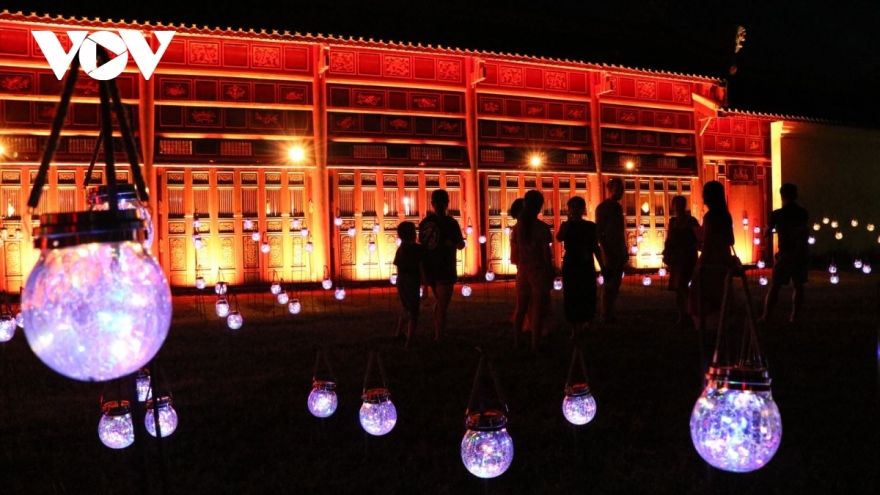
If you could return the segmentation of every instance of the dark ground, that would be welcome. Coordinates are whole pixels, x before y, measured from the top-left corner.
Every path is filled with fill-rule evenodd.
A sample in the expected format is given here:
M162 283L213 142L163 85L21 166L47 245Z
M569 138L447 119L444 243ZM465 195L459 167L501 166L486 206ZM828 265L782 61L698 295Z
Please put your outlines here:
M594 330L576 342L582 347L598 407L596 418L586 426L572 427L561 415L561 402L573 344L561 322L562 293L553 293L553 332L539 355L513 349L507 319L512 312L513 283L475 283L473 297L454 296L448 339L439 345L429 341L425 315L413 350L391 338L397 314L396 297L389 287L353 290L341 305L319 290L298 294L305 304L302 315L291 316L265 293L239 296L245 325L234 333L213 316L201 317L195 297L176 296L173 327L159 355L159 375L173 395L180 420L178 430L163 442L161 457L156 440L142 432L135 445L119 452L104 447L96 437L101 395L118 396L119 384L86 384L60 377L36 360L21 332L0 348L2 387L0 395L0 494L71 494L142 493L136 445L144 447L151 493L437 493L441 494L630 493L877 493L878 471L878 276L844 273L838 286L829 285L825 272L811 272L807 316L798 327L785 324L789 293L785 288L775 318L760 333L784 427L780 450L764 469L746 474L731 474L708 467L692 447L688 426L690 412L702 389L697 331L674 325L673 297L657 278L651 287L642 287L634 277L625 281L618 324ZM461 464L459 447L464 431L464 415L479 357L477 345L492 358L510 410L509 430L515 445L514 461L506 474L487 482L470 475ZM394 431L383 437L367 437L356 420L369 350L379 349L399 419ZM327 352L339 385L339 409L326 421L311 417L306 407L318 345ZM754 283L753 298L763 297L765 289ZM204 307L213 315L213 293Z

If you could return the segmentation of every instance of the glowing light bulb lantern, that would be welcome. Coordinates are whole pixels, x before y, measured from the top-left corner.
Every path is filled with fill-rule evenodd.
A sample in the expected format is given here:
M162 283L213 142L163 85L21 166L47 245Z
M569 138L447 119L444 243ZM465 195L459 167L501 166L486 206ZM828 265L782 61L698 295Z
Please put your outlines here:
M822 223L828 225L830 221L828 217L823 217L822 222Z
M652 284L652 280L650 276L651 275L645 275L642 280L643 287L644 286L649 286Z
M480 235L478 239L479 243L481 244L485 244L487 240L485 235Z
M469 224L466 228L466 234L468 235L472 235L474 231L474 230L473 226Z
M250 219L245 219L243 225L244 230L248 231L253 230L254 226L254 222Z
M222 318L226 318L230 313L230 307L228 302L225 297L221 296L215 303L215 312L218 317Z
M325 277L322 281L322 287L324 290L328 290L332 288L333 287L333 283L331 279L329 277Z
M667 269L664 267L660 267L658 270L658 276L663 277L665 277L667 274Z
M310 230L306 227L304 225L300 231L300 233L301 237L306 238L310 237L309 236Z
M816 241L815 237L813 236L809 236L807 241L809 245L814 245Z
M334 219L334 225L338 227L343 225L343 221L342 217L338 216L337 215Z
M314 251L314 245L312 241L310 240L305 244L305 248L304 248L307 253L310 253Z
M835 285L839 283L839 276L835 274L832 274L830 277L830 283Z
M260 242L261 238L261 233L258 231L254 231L253 233L252 231L251 237L252 241L256 242Z
M813 226L813 230L815 231L819 231L821 227L819 223L814 223Z
M832 220L830 224L831 228L835 228L834 229L838 228L839 223L835 220Z
M241 328L243 324L243 318L239 311L235 310L237 311L232 311L228 314L227 319L227 326L233 330L237 330Z
M349 227L347 233L349 237L355 237L356 235L356 231L355 227Z
M325 418L330 416L336 411L338 404L338 398L335 391L336 385L334 381L321 381L317 380L313 382L312 389L307 400L308 408L312 415L319 418Z
M765 261L763 260L758 260L756 264L757 268L760 269L764 269L766 265Z
M0 315L0 342L9 342L14 336L17 325L15 319L11 313L5 312Z
M152 398L152 392L150 371L146 368L143 368L137 372L136 379L136 386L138 398L138 402L144 402L147 400Z
M630 253L633 255L637 255L639 251L639 249L637 245L633 245L630 249Z
M134 430L129 401L123 400L105 402L102 406L103 413L98 425L98 435L101 442L106 446L113 449L122 449L131 445L134 441Z
M854 227L858 227L859 223L857 219L853 219L852 221L851 219L851 226Z
M178 414L172 406L172 399L168 396L163 396L156 399L147 401L146 406L146 412L144 422L147 431L152 437L157 437L157 429L156 425L157 419L159 424L158 431L163 438L169 436L175 432L178 425Z
M755 228L754 226L753 233L756 234L760 234L762 230L761 227L757 226Z
M761 243L761 238L756 236L756 237L753 238L753 244L756 245L760 245Z
M344 300L346 296L346 292L344 288L342 287L337 287L334 293L334 297L338 300L340 301Z
M494 272L490 267L485 274L485 280L488 282L493 282L495 278L495 274Z
M470 297L472 293L472 289L470 285L465 283L462 287L461 292L464 297Z
M380 226L378 222L377 222L373 224L372 231L374 233L379 233L381 230Z
M267 254L271 251L271 247L267 240L261 243L260 249L263 254Z
M828 272L831 274L833 274L837 273L837 268L835 264L833 263L831 263L828 268Z
M835 234L835 239L839 240L843 238L843 236L842 232L838 231Z
M861 269L864 274L870 274L872 270L870 264L866 263L865 262L861 268Z
M733 295L733 277L741 278L746 299L747 322L745 326L744 345L740 349L740 355L722 356L725 347L723 338L725 314L723 310L719 323L714 358L706 376L707 381L704 391L697 401L692 412L690 423L691 438L697 451L706 462L719 469L732 472L749 472L763 467L772 459L780 444L782 436L782 425L780 413L771 393L771 381L764 361L760 354L745 273L731 274L726 279L723 308Z
M557 290L562 290L563 286L563 281L561 277L556 277L553 282L553 289L559 291Z
M301 302L297 299L293 299L292 301L288 303L288 310L290 314L295 315L300 314L302 310Z
M867 231L872 232L874 231L875 227L873 223L868 223L866 226Z
M859 259L855 259L853 264L855 269L861 269L863 265L862 261Z
M300 230L301 228L301 220L297 218L292 218L291 221L291 229L296 230Z
M289 296L286 292L282 292L277 295L276 299L279 305L287 305L290 299Z
M596 411L596 403L595 399L592 395L587 378L586 370L581 351L576 347L574 351L565 388L565 396L562 403L562 409L564 417L571 423L575 425L583 425L589 423L595 417ZM585 382L572 384L572 374L575 368L576 362L580 362L581 367Z
M270 293L274 295L278 295L282 292L282 288L280 283L278 282L273 282L270 287Z
M369 358L362 396L363 402L359 412L360 423L366 432L375 436L381 436L390 432L397 423L397 411L390 398L390 393L385 383L385 375L381 360L378 352L372 351ZM376 357L382 378L382 388L367 388L374 355Z
M767 276L762 275L759 279L759 283L761 286L765 286L768 285L768 280Z
M492 365L485 355L481 355L481 359L478 368L468 408L465 414L465 422L466 430L460 446L460 450L462 461L465 467L471 474L484 479L494 478L504 473L510 466L513 460L514 450L513 442L506 428L508 420L507 416L508 408L502 397ZM488 367L493 379L500 406L494 409L484 408L474 411L473 406L480 387L484 363L488 363Z
M162 269L150 254L146 242L149 234L146 184L141 173L134 139L115 80L97 81L100 91L99 113L102 127L95 149L103 145L107 183L106 208L67 213L49 213L40 215L38 227L34 229L34 247L40 251L39 258L31 271L21 296L21 309L25 323L24 332L32 351L47 365L60 374L82 381L105 381L133 373L145 365L158 351L166 338L171 320L171 293ZM38 208L54 155L58 147L79 72L79 61L75 58L68 73L42 161L33 182L27 205L33 212ZM114 112L134 184L134 197L143 207L128 204L125 194L129 186L117 182L113 136ZM102 62L109 60L109 55L101 47L98 54Z

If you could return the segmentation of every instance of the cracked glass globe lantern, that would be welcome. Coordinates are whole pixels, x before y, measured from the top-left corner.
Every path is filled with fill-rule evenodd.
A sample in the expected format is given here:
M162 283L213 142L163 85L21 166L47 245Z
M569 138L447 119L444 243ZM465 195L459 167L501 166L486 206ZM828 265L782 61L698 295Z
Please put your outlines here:
M660 267L658 270L658 276L663 277L665 277L667 274L667 269L664 267Z
M469 472L477 477L487 479L496 477L504 473L509 467L513 459L514 449L512 440L506 429L507 418L500 410L488 410L469 414L466 419L466 431L460 449L462 461Z
M870 274L872 270L870 264L866 263L865 262L861 268L861 269L864 274Z
M349 237L355 237L356 235L356 230L354 226L348 228L347 233Z
M556 277L553 282L553 289L556 290L562 290L563 286L563 279L560 277Z
M261 239L261 233L258 231L254 231L251 235L251 237L252 241L257 242L259 242Z
M395 272L390 275L390 281L391 285L396 285L398 276L399 275Z
M288 303L288 310L291 314L296 315L300 313L302 309L302 305L298 299L293 299L292 301Z
M271 251L271 247L269 243L267 242L263 242L260 247L260 249L263 254L267 254Z
M218 295L222 295L226 294L228 289L228 285L226 282L220 281L215 284L215 293Z
M575 425L583 425L588 423L595 417L596 411L596 402L587 383L581 383L568 386L565 389L565 397L562 404L562 409L564 417L571 423Z
M732 472L749 472L760 468L770 461L778 449L782 436L782 424L779 410L772 396L769 377L765 369L746 369L738 367L710 367L707 376L707 384L701 396L697 401L692 412L690 423L691 438L697 451L703 459L715 468Z
M133 373L148 363L162 346L170 326L172 309L170 289L162 269L144 246L145 224L138 209L107 210L40 215L40 225L35 230L34 246L40 250L40 256L29 276L21 297L26 336L31 349L47 365L60 374L82 381L106 381Z
M340 301L344 300L346 296L346 292L344 288L342 287L337 287L334 293L334 297L338 300Z
M225 297L221 296L215 303L215 312L218 317L223 318L227 317L230 313L230 306L228 302Z
M253 220L249 219L245 219L243 225L244 230L253 230L254 226Z
M651 275L645 275L642 280L643 287L644 286L649 286L652 284L652 280L650 276Z
M863 265L862 261L859 259L855 259L853 264L855 269L861 269Z
M162 438L169 436L174 433L178 425L178 414L172 406L172 399L168 396L162 396L155 400L149 400L146 404L146 412L144 422L147 431L152 437L157 437L156 418L158 420Z
M470 285L465 283L462 287L461 292L462 296L466 297L470 297L472 293L472 289Z
M768 285L768 277L763 275L759 277L759 283L761 286L765 286Z
M868 223L866 226L867 231L872 232L874 231L875 227L873 223Z
M289 300L289 295L285 292L280 292L276 297L277 302L281 305L285 305L288 304Z
M152 397L151 378L149 369L143 368L137 372L136 379L136 386L138 398L138 402L144 402Z
M604 276L600 274L597 278L597 282L600 286L604 284Z
M828 272L831 274L835 274L837 272L837 268L835 264L833 263L831 263L828 268Z
M98 426L98 435L101 442L106 446L113 449L122 449L131 445L134 441L134 430L129 401L123 400L118 401L109 401L104 403L102 407L103 413Z
M231 311L227 317L227 325L230 329L237 330L241 328L243 324L243 318L239 311Z
M830 283L835 285L839 283L839 276L835 274L832 274L830 277Z
M119 210L133 209L138 211L145 224L145 235L143 243L145 249L149 251L153 243L154 235L154 231L151 218L149 211L146 207L137 197L136 191L133 184L119 183L117 186L117 202ZM109 210L109 193L106 185L103 185L89 189L87 200L88 209L92 211L98 211Z
M310 253L314 251L314 245L312 241L307 241L304 248L307 253Z
M331 279L329 277L325 277L322 281L322 287L324 290L328 290L332 288L333 287L333 283Z
M814 245L816 241L815 237L811 235L812 236L808 236L808 240L807 241L809 245Z
M337 215L334 219L334 225L338 227L343 225L343 221L342 217L338 216Z
M197 289L202 290L206 288L206 281L204 277L202 276L198 276L195 281L195 285Z
M17 325L14 317L9 312L0 313L0 342L9 342L14 336Z
M298 218L295 218L291 219L291 229L296 230L300 230L301 228L301 222Z
M306 227L304 225L300 231L300 234L302 238L308 238L309 236L309 229Z
M323 381L315 380L307 401L308 408L311 414L319 418L325 418L330 416L336 411L338 404L338 398L335 391L336 385L334 381Z
M270 293L274 295L277 295L281 293L282 289L281 284L278 282L273 282L270 287Z
M487 282L491 282L495 280L495 275L494 271L490 268L486 271L485 275L485 279Z
M381 436L390 432L395 426L397 419L397 412L395 407L390 398L390 392L385 388L367 389L362 395L363 403L359 412L359 420L364 430L368 433L375 436Z
M485 244L487 240L486 236L484 235L480 235L478 239L479 243L481 244Z

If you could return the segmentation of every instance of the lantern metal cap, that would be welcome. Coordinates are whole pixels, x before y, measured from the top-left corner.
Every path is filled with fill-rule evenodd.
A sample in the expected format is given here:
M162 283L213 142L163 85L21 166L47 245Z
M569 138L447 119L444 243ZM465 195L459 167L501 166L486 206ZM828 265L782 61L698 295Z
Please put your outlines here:
M40 215L40 225L34 229L34 247L38 249L47 249L60 248L95 242L123 242L128 241L143 242L146 236L145 231L146 225L138 210L132 209L118 210L83 211L68 213L53 213Z
M336 388L336 383L333 381L327 381L315 380L313 383L313 390L334 391Z
M162 396L155 399L156 407L160 409L170 406L172 401L170 396ZM146 401L145 406L148 411L154 408L154 399L150 399Z
M578 397L581 396L589 395L591 392L589 385L586 383L579 383L566 386L565 391L566 396Z
M142 378L149 377L150 375L150 370L147 368L141 368L137 373L137 378Z
M363 391L362 398L365 402L372 404L377 404L383 402L388 401L390 397L390 391L386 388L375 388Z
M106 204L109 196L109 188L106 184L88 188L87 195L89 205L96 206ZM116 188L118 200L123 200L131 202L138 201L137 193L134 184L126 183L117 183Z
M736 389L746 391L770 391L771 380L767 369L763 367L752 368L741 366L713 366L709 368L706 377L708 382L716 388Z
M505 414L499 410L487 410L479 412L469 413L466 418L466 427L471 430L490 431L500 430L506 426L508 420Z
M130 413L130 402L126 400L121 400L115 401L106 401L102 407L103 414L109 416L121 416Z

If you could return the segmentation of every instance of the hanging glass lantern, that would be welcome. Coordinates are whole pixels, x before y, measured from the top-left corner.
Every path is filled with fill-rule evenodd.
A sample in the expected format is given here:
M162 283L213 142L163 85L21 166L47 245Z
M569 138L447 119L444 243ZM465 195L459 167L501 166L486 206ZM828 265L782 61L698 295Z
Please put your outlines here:
M638 245L632 245L630 249L630 253L633 255L637 255L639 251Z
M571 423L577 425L583 425L588 423L595 417L596 411L596 403L595 399L592 395L588 384L584 383L570 385L565 387L565 397L562 404L562 409L564 417Z
M355 237L356 235L356 231L355 227L351 226L353 227L349 227L347 232L349 237Z
M307 402L309 411L316 417L323 418L331 416L337 408L338 404L338 398L335 391L336 385L334 381L325 381L315 380Z
M376 436L381 436L390 432L395 426L397 419L397 414L396 409L390 398L390 392L385 388L376 388L365 390L362 396L363 403L360 409L359 414L360 423L365 431L370 434Z
M832 220L830 224L831 228L835 228L834 229L838 228L839 223L835 220Z
M854 268L857 269L861 269L863 265L862 261L859 259L855 259L854 263Z
M331 279L329 277L325 277L322 281L322 288L326 290L328 290L332 288L333 287L333 283Z
M643 242L643 236L641 235L637 235L636 238L636 242L639 243Z
M832 274L830 277L830 283L833 284L838 284L839 282L839 276L835 274Z
M604 276L600 274L597 278L598 285L603 285L604 283Z
M867 231L872 232L874 231L875 227L873 223L868 223L866 226Z
M756 226L755 228L754 226L753 233L756 234L760 234L761 232L761 227Z
M265 241L261 244L260 249L263 254L267 254L271 251L271 247L267 241Z
M852 221L851 219L851 226L854 227L858 227L859 223L857 219L853 219Z
M0 313L0 342L9 342L14 336L17 324L14 317L9 312Z
M396 285L398 276L399 275L395 272L396 273L392 273L390 277L390 281L391 285Z
M297 218L292 218L291 221L291 227L293 230L297 230L301 229L301 221Z
M835 264L833 263L831 263L828 268L828 272L831 274L835 274L837 272L837 268Z
M237 330L241 328L243 324L243 318L239 311L231 311L227 317L227 326L233 330Z
M312 241L308 241L305 245L305 248L304 248L307 253L309 253L313 252L314 248Z
M300 230L300 234L302 238L308 238L309 236L309 230L307 227L303 226L304 227Z
M223 318L227 317L230 313L230 307L228 302L225 297L221 296L215 303L215 312L218 317Z
M39 259L28 277L21 299L27 339L34 353L48 366L62 375L85 381L106 381L132 373L152 359L165 340L171 321L171 294L163 270L143 247L144 223L137 209L95 211L41 215L39 227L35 229L34 246L41 250Z
M346 290L342 287L337 287L334 294L335 298L340 301L345 299L346 295Z
M823 217L822 222L824 224L829 224L829 220L830 221L828 217Z
M334 219L334 225L338 227L342 225L343 224L343 220L342 217L338 216L337 215Z
M842 232L838 231L835 234L835 239L839 240L842 239L843 235Z
M244 219L243 229L247 231L253 230L254 226L253 220L249 219Z
M204 244L200 234L196 233L195 232L192 237L194 247L197 251L203 248Z
M119 183L116 185L117 191L117 202L119 210L133 209L138 211L145 224L145 237L143 243L146 250L150 251L154 237L154 231L150 213L148 208L138 199L134 184ZM106 185L103 185L89 189L87 200L88 211L104 211L110 209L108 201L110 196Z
M505 234L509 236L511 233L511 229L508 225L504 230Z
M756 265L758 269L762 269L765 268L766 264L764 260L758 260L756 264Z
M652 282L650 275L644 275L642 281L643 286L650 286Z
M466 469L472 474L483 479L494 478L504 473L509 467L512 461L514 452L512 439L506 429L507 418L501 410L488 410L481 412L476 412L468 415L466 419L467 430L461 443L461 457Z
M227 293L228 288L228 284L224 281L220 281L215 284L215 293L218 295L223 295Z
M289 300L289 296L286 292L282 292L277 295L276 299L279 305L284 305L288 304Z
M251 237L252 241L256 242L260 242L261 238L261 233L258 231L254 231L253 233L252 231Z
M563 286L563 279L560 277L556 277L553 282L553 289L556 290L562 290Z
M646 228L644 224L640 224L637 229L640 234L644 233L646 230Z
M472 293L472 289L470 285L468 284L464 284L461 290L461 294L465 297L470 297Z
M377 248L376 242L372 240L370 240L367 245L367 251L371 253L372 253L376 252Z
M155 400L149 400L146 404L146 411L144 423L147 431L153 437L157 437L156 424L156 417L158 417L159 427L163 438L169 436L174 433L178 425L178 416L172 405L172 399L168 396L162 396Z
M152 398L151 379L149 369L143 368L138 371L136 378L136 386L138 398L138 402L143 402Z
M768 278L765 276L763 275L759 277L759 284L762 286L766 286L768 283Z
M291 314L296 315L300 313L302 309L302 305L298 299L293 299L288 305L288 310Z
M658 270L658 276L663 277L665 277L667 274L667 269L664 267L660 267Z
M864 274L870 274L872 270L871 266L868 263L864 263L861 269Z
M103 413L98 426L98 434L99 438L104 445L110 448L117 449L122 449L131 445L134 441L134 430L129 401L123 400L118 401L109 401L103 404L102 408Z
M270 287L270 293L274 295L278 295L282 292L282 288L280 283L278 282L273 282Z
M467 225L466 230L465 229L467 235L472 235L474 230L472 225L468 224L470 225Z
M375 233L379 233L381 229L379 224L378 223L374 223L372 228L372 232Z
M809 245L814 245L816 241L815 237L813 236L809 236L807 241Z
M756 245L760 245L761 243L761 238L759 237L754 237L753 240L753 244Z
M707 376L708 381L703 393L696 403L691 416L690 428L693 444L703 459L716 468L733 472L749 472L763 467L776 453L782 438L782 423L778 408L772 397L769 377L765 369L746 369L735 367L711 367Z
M204 277L202 276L197 276L196 279L195 283L195 287L200 290L205 289L206 287L206 281Z
M480 235L478 239L480 244L485 244L487 240L485 235Z
M485 276L485 280L488 282L493 282L495 278L495 274L491 267L486 271Z
M201 225L200 219L198 213L195 213L193 219L193 228L196 232L200 229Z
M814 223L813 226L813 230L815 231L819 231L821 227L819 223Z

